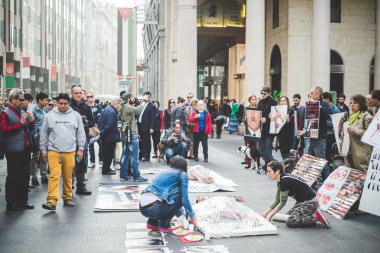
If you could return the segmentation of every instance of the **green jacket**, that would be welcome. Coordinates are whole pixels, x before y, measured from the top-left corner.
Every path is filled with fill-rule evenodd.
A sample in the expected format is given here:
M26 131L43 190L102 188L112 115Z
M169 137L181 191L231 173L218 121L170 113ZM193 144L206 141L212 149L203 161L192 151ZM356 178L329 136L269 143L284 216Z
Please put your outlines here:
M135 116L139 116L142 111L144 107L144 106L142 103L140 106L136 107L127 103L124 103L122 107L119 111L119 116L120 120L124 123L123 126L122 130L124 133L126 126L130 125L132 130L132 134L136 134L137 136L138 132L137 123L136 124Z

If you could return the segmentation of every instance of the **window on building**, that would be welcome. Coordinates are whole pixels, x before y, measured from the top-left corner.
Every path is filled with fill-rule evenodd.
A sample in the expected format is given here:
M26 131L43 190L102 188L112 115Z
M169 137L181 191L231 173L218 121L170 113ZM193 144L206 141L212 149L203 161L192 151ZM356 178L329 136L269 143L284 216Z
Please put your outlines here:
M279 0L273 0L273 28L275 28L279 26Z
M53 44L49 43L47 45L47 53L48 59L52 59L53 51L52 45Z
M331 0L330 3L331 8L330 15L330 22L333 23L341 23L341 0Z
M0 6L4 6L4 0L0 0Z

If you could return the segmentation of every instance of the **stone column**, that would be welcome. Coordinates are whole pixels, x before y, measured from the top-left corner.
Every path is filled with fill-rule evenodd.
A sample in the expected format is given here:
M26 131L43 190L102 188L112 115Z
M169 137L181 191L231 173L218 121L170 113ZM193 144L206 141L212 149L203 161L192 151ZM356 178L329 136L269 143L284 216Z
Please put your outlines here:
M380 0L377 0L376 3L376 22L377 20L376 29L376 37L375 56L375 67L374 65L375 70L374 83L374 88L376 89L380 89Z
M319 86L323 88L323 91L330 91L330 0L313 0L312 32L311 53L311 87L315 86Z
M244 98L248 98L248 96L253 94L259 97L261 89L265 84L264 82L265 72L265 0L248 0L246 8L246 62L245 85L245 93Z
M197 0L179 0L177 7L177 32L174 36L176 37L175 44L177 58L173 65L176 73L173 75L177 78L172 79L171 89L170 93L174 99L180 96L184 97L188 92L192 92L196 98L197 94Z

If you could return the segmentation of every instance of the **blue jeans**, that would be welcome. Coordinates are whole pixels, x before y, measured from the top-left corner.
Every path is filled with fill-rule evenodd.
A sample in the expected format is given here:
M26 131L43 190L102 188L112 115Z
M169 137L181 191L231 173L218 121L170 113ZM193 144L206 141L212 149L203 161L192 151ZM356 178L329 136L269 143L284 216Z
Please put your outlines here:
M308 154L312 156L319 157L319 158L326 159L326 139L313 139L309 138L310 145L309 147ZM323 182L330 174L329 169L329 164L327 163L325 167L322 169L321 174Z
M182 206L180 200L180 195L179 193L175 195L174 195L172 199L174 200L174 203L169 205L164 201L160 202L156 202L155 204L150 207L146 208L140 206L140 211L142 215L148 218L148 222L150 225L157 226L165 228L169 228L170 226L170 222L175 215L180 216L181 212L180 210Z
M124 143L123 147L123 151L121 160L120 177L121 178L125 178L127 177L127 173L129 160L131 160L131 163L133 171L133 178L136 179L140 177L140 173L138 168L139 164L139 142L138 135L133 135L132 137L132 141L129 145Z
M166 156L167 161L171 161L170 160L173 156L178 155L184 157L186 156L187 148L187 144L185 142L181 142L175 147L170 147L166 148L164 152L166 155Z
M265 161L265 165L266 165L271 161L273 160L273 155L272 155L274 136L268 136L266 137L262 137L258 142L258 149L262 156Z

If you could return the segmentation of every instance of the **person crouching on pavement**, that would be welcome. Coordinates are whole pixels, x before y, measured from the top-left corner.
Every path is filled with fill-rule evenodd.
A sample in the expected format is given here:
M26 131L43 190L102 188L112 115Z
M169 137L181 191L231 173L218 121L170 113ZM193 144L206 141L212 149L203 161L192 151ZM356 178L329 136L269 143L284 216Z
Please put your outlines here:
M278 186L275 200L272 205L261 215L271 221L276 213L280 211L286 203L289 196L293 197L297 202L286 214L284 217L286 224L289 228L306 227L315 225L327 228L330 228L329 222L323 216L318 208L318 203L315 191L302 180L300 178L287 174L285 174L283 165L277 161L270 161L267 167L268 171L267 175L270 180L276 181Z
M48 210L56 210L59 194L59 188L61 173L63 174L63 184L62 197L64 201L64 205L70 207L74 206L72 199L72 176L76 160L78 162L82 160L84 147L86 142L86 136L81 115L68 106L70 99L68 94L64 93L60 93L58 97L58 106L45 116L40 132L40 146L43 158L45 162L49 161L50 177L49 176L47 202L41 206Z
M153 180L152 182L142 193L140 201L140 211L142 215L148 218L147 225L148 229L156 230L162 232L170 232L174 229L169 225L174 216L180 217L186 211L189 216L191 224L196 225L197 219L189 200L188 193L188 184L187 163L185 158L177 155L178 156L173 157L171 166L175 170L170 170L162 173Z
M173 156L178 155L184 157L186 156L187 150L187 145L190 144L190 140L186 138L185 134L183 130L181 130L181 124L177 122L173 124L173 128L166 131L164 136L161 141L162 144L166 145L164 152L166 156L166 161L169 165L170 161L170 160Z

